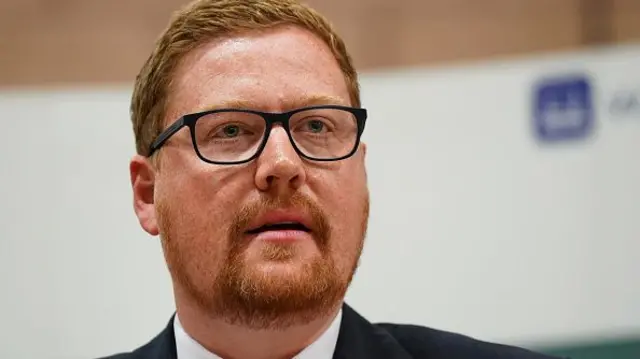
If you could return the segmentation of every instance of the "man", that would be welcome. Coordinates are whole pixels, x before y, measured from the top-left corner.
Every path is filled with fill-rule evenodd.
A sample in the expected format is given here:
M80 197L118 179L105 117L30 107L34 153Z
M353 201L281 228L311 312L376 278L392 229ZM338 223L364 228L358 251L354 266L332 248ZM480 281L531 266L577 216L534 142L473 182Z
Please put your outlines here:
M370 323L342 302L357 266L367 229L369 202L365 165L366 145L360 142L368 113L361 108L357 75L344 44L322 16L294 0L198 0L177 13L138 76L132 100L132 117L138 154L129 163L135 211L143 229L152 235L159 235L173 283L177 311L165 330L149 343L133 352L111 358L243 359L298 358L302 359L415 358L545 358L521 349L480 342L470 338L416 326Z

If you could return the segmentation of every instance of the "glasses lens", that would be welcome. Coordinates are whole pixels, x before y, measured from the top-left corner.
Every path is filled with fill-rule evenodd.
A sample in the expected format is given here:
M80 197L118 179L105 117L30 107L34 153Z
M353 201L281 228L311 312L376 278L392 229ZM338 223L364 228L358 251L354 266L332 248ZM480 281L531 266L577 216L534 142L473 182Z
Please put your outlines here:
M339 109L330 109L322 108L302 111L294 114L290 121L290 131L293 139L299 150L309 157L317 159L333 159L345 156L352 152L356 143L358 130L356 117L351 112Z
M263 138L265 131L265 121L261 116L247 112L225 111L206 115L198 119L195 126L195 133L196 145L198 150L202 156L211 161L220 162L233 162L246 160L255 154Z

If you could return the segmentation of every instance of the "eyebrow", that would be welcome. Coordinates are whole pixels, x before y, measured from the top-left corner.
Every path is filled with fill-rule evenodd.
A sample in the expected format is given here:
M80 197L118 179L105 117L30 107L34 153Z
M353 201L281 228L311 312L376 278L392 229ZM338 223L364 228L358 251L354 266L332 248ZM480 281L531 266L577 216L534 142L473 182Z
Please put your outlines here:
M342 98L334 96L320 95L315 95L317 96L303 97L294 100L286 101L283 106L288 110L310 106L321 105L337 105L348 106L349 104L345 102ZM213 105L203 107L199 112L223 109L236 109L255 110L262 109L265 107L257 103L257 102L245 100L230 100L217 103Z

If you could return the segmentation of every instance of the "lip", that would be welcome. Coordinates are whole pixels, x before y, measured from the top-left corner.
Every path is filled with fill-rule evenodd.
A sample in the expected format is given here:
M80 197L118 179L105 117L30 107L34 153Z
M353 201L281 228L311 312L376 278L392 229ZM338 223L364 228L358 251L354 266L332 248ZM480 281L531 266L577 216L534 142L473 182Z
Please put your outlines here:
M287 222L296 222L301 224L305 227L311 232L313 230L311 217L299 211L285 210L278 210L276 211L269 211L258 217L253 221L249 225L247 232L254 230L266 225Z
M313 236L311 233L300 230L271 230L249 235L248 236L249 241L268 242L290 243L297 242L308 240L313 241Z

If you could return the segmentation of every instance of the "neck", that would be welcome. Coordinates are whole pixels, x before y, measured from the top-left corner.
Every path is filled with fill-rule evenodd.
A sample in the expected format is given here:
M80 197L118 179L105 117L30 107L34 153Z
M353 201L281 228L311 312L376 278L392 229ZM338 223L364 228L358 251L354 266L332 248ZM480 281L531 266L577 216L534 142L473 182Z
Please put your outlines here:
M321 336L333 322L343 303L339 303L333 311L328 315L323 316L303 325L296 325L285 329L271 330L255 330L232 324L216 318L212 318L195 307L188 305L177 305L177 315L186 333L206 349L220 357L231 359L241 358L246 359L290 359L299 353Z

